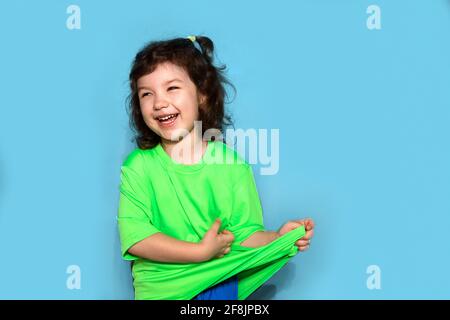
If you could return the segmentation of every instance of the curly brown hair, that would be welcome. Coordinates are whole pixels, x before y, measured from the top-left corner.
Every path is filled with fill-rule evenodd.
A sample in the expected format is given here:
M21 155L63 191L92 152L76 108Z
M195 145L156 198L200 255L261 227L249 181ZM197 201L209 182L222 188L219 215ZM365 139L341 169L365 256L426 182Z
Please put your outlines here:
M202 123L202 135L209 129L218 129L223 136L226 126L233 125L232 117L224 111L224 98L228 96L224 86L226 84L230 85L236 92L236 89L224 75L226 64L219 67L213 65L213 56L214 46L212 40L205 36L195 36L195 40L199 46L198 49L190 38L178 38L149 42L135 56L129 76L129 82L131 91L127 99L128 112L131 127L135 134L134 139L140 149L149 149L155 147L161 140L160 136L153 132L146 124L141 113L139 98L137 90L137 82L139 78L153 72L160 63L170 62L183 68L196 86L199 93L206 96L205 102L199 105L199 119Z

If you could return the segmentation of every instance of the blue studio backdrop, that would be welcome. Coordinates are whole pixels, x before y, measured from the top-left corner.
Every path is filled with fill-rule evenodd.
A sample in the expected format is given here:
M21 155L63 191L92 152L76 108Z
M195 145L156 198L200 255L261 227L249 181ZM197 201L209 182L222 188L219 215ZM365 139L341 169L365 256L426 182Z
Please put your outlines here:
M309 250L298 254L265 284L252 294L248 299L438 299L450 297L450 243L447 235L450 223L450 0L370 1L362 0L246 1L83 1L2 1L0 8L1 49L0 54L1 115L0 120L0 299L134 299L129 262L122 261L116 220L119 195L120 164L134 147L125 104L128 93L128 72L134 55L147 41L204 34L215 42L217 64L226 64L228 77L238 92L230 91L228 110L232 113L236 128L279 129L279 166L275 174L261 175L261 162L253 165L267 230L275 230L288 220L310 217L316 222L315 235Z

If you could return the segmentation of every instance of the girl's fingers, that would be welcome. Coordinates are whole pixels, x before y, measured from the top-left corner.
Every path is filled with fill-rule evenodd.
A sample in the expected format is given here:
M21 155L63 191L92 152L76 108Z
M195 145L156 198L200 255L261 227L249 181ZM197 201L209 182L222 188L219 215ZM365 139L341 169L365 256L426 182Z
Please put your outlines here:
M309 245L305 246L298 246L299 251L305 251L309 249Z
M229 231L225 232L224 230L219 236L225 243L229 243L231 244L234 240L235 238L233 234Z
M298 240L295 244L299 246L305 246L309 245L310 241L310 240L309 240L302 239Z
M232 235L232 232L228 230L224 230L223 229L222 234L227 235Z
M312 230L314 227L314 223L312 219L310 219L306 221L306 229L308 230Z
M312 238L314 234L314 230L311 230L306 232L304 237L302 238L305 239L310 239Z
M308 231L313 229L314 227L314 223L312 219L310 218L305 218L307 219L295 220L294 220L295 222L305 226L305 230L307 230Z

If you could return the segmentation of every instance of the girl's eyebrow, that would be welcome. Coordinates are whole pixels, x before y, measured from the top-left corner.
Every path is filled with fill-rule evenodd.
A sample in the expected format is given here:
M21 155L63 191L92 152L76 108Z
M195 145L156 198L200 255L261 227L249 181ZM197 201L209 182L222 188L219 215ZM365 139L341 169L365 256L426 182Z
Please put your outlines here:
M170 80L169 80L164 83L166 85L172 82L176 81L183 82L181 79L175 78ZM150 91L150 88L145 86L142 86L138 88L138 91L144 89L149 89Z

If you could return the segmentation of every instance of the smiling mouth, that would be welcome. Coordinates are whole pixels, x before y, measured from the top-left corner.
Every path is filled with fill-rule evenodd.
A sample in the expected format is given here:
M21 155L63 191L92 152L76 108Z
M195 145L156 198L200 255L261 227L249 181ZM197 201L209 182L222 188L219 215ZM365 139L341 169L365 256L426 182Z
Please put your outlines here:
M157 118L160 122L168 121L169 120L178 116L178 114L173 114L169 115Z
M173 114L166 116L157 118L157 119L161 125L167 126L173 124L177 118L179 114Z

